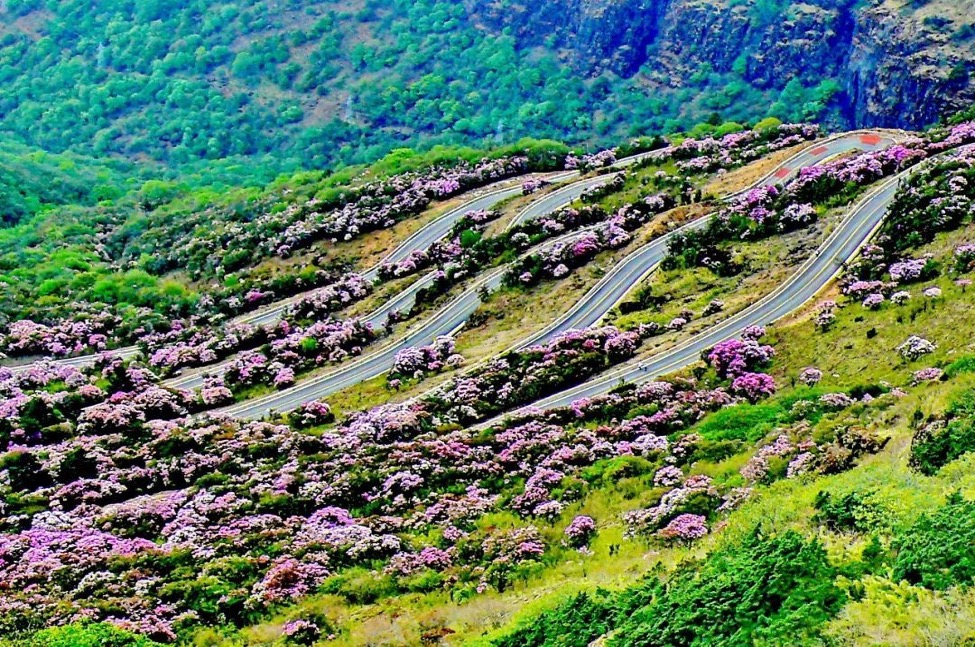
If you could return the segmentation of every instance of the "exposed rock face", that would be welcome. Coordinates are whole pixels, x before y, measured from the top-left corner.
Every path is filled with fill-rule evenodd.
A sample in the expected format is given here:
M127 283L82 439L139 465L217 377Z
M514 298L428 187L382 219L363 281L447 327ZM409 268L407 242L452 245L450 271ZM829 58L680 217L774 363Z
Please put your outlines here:
M824 78L836 79L842 91L835 96L831 113L842 126L886 126L917 127L931 123L947 110L969 105L975 98L967 67L975 62L975 39L956 38L955 33L967 20L975 22L975 0L931 0L918 9L904 9L879 0L871 7L855 0L811 0L776 8L761 10L754 1L735 3L725 0L588 0L504 1L465 0L471 13L488 29L509 31L524 45L545 45L558 48L582 72L594 75L607 70L624 77L638 76L651 92L656 84L677 87L695 72L707 67L718 73L735 73L758 89L780 89L794 77L810 85Z

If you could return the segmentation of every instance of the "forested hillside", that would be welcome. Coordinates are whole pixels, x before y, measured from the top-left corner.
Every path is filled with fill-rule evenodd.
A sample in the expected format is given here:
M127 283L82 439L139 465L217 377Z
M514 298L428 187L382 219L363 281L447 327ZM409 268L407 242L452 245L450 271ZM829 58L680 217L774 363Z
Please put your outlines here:
M744 120L769 113L785 120L824 120L836 126L880 125L916 127L931 123L968 93L973 29L970 2L851 2L847 0L624 0L619 2L566 0L546 2L408 0L378 1L241 0L236 2L102 0L98 2L8 0L0 13L0 126L24 142L43 149L178 163L242 156L269 170L371 161L397 146L444 142L483 145L511 142L525 135L604 144L630 135L680 130L717 113L724 119Z

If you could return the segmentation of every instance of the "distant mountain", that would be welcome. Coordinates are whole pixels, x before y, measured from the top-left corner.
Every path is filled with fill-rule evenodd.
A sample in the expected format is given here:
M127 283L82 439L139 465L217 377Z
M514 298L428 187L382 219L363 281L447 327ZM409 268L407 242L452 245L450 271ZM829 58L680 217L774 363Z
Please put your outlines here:
M68 1L10 0L0 6L0 128L28 144L49 150L156 160L174 164L239 156L270 169L372 160L396 146L511 141L528 134L596 144L635 134L686 128L709 117L749 121L768 113L788 120L818 120L840 127L871 125L918 127L975 98L970 74L975 54L975 3L971 0L890 1L812 0L549 0L544 2L404 0L248 0Z

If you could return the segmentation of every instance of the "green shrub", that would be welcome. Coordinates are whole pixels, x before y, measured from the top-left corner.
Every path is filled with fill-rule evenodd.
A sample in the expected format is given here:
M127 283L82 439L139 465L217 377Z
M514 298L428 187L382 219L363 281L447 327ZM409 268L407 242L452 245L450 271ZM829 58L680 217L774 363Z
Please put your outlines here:
M684 565L664 588L651 580L649 602L630 614L623 604L620 611L627 617L608 643L615 647L713 645L749 647L756 644L814 644L825 622L837 612L844 601L844 594L833 584L837 572L828 562L824 550L817 540L807 540L791 531L777 537L765 538L756 533L742 543L716 552L702 563Z
M161 647L161 643L124 631L110 624L105 623L87 624L76 623L70 625L42 630L23 643L23 647Z
M380 599L397 594L399 590L393 577L389 575L377 574L366 568L354 567L345 570L327 580L323 586L323 592L338 595L343 597L353 604L371 604Z
M970 584L975 578L975 503L963 499L959 493L951 494L946 503L933 513L923 515L902 535L896 538L893 544L896 555L893 571L895 579L900 579L935 590L945 590L955 585Z
M920 426L913 434L910 457L910 467L926 475L933 475L946 464L975 449L975 392L969 392L953 402L947 411L944 420L937 420Z
M737 440L742 441L755 442L764 436L774 425L778 424L785 412L780 404L773 402L754 405L750 404L742 404L724 408L710 415L701 422L695 430L706 440L717 441Z
M870 501L869 496L856 492L851 492L841 496L833 495L826 491L820 491L815 498L814 505L817 512L813 517L813 521L824 525L832 531L853 531L860 532L872 529L879 523L879 519L883 512L876 503Z
M953 378L961 374L975 372L975 355L968 355L970 356L961 357L950 364L944 369L946 374L949 378Z
M593 641L610 630L613 611L613 598L598 590L594 595L583 593L574 596L553 609L542 613L528 623L492 643L497 647L585 647Z

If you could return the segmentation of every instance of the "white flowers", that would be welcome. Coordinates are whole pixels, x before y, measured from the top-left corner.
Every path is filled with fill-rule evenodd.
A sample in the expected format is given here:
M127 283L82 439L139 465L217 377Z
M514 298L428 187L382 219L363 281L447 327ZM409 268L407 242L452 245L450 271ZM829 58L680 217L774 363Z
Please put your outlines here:
M919 336L912 335L902 344L896 349L903 357L909 361L915 360L923 356L934 352L938 348L935 344Z

